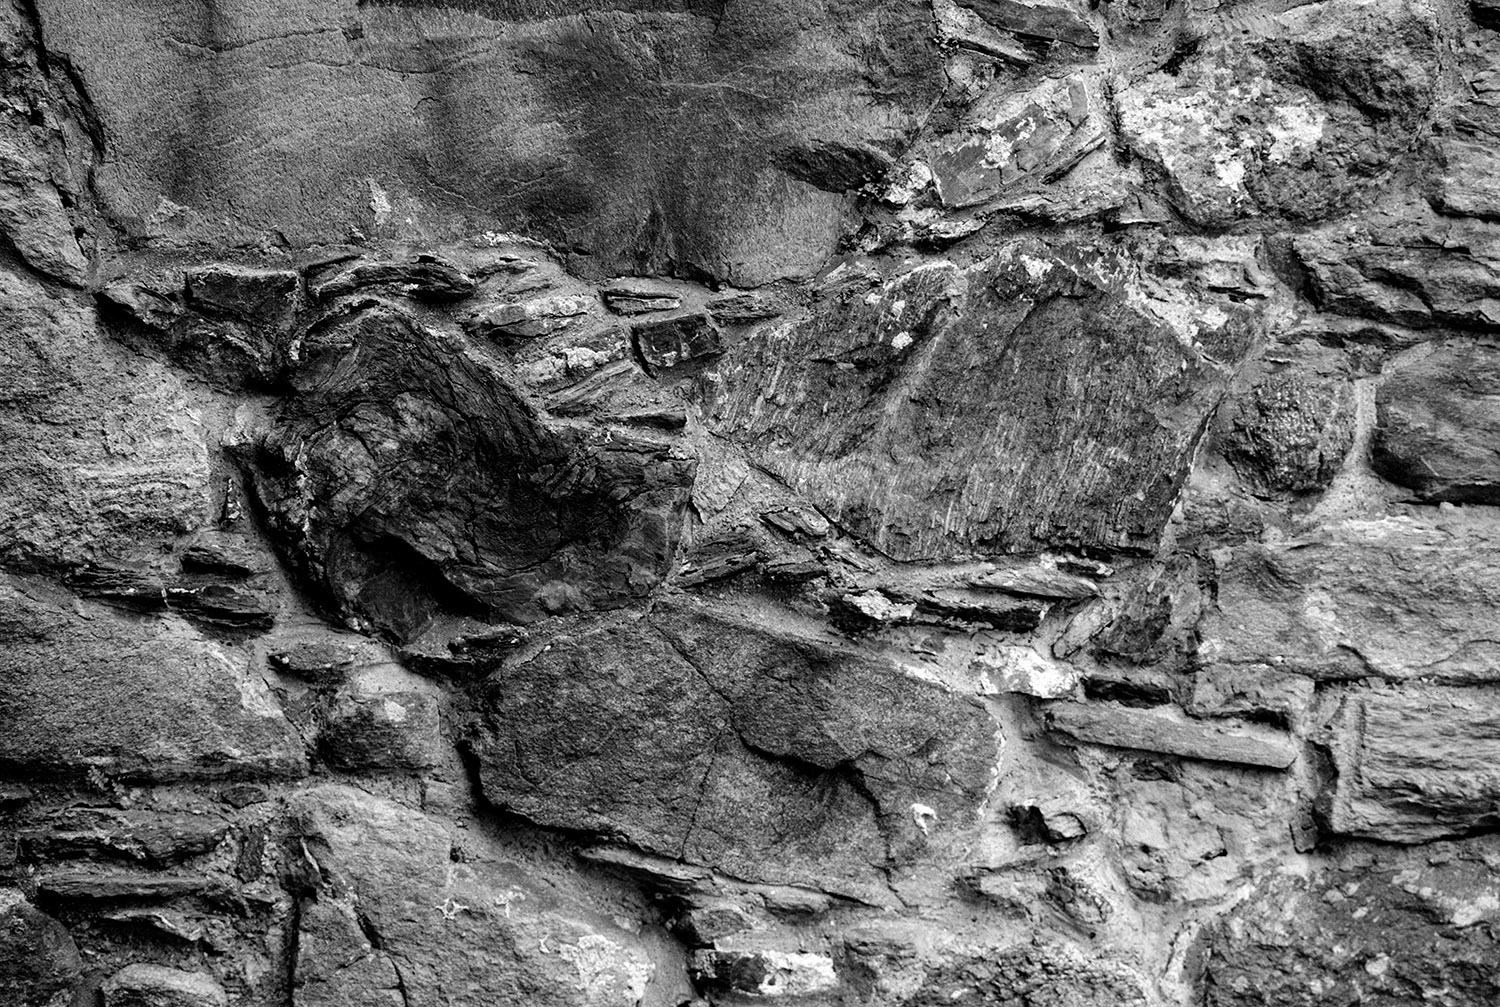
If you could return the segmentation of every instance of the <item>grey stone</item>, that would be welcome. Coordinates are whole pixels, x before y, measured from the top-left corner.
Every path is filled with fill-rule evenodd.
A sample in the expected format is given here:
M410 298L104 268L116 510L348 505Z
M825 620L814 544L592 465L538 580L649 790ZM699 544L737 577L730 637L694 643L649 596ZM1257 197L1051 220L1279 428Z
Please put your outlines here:
M1397 689L1385 688L1358 692L1344 697L1332 719L1330 744L1336 774L1329 797L1328 824L1334 831L1383 841L1416 843L1495 827L1500 821L1500 692L1490 687L1459 688L1413 684Z
M404 642L418 636L443 609L524 623L564 612L616 607L645 597L669 570L694 468L692 460L666 436L592 433L575 425L549 425L509 378L500 361L456 334L428 328L408 314L373 304L333 318L302 341L290 395L276 419L249 437L240 449L255 473L255 488L268 513L271 533L319 595L354 628L376 629Z
M814 887L881 902L888 899L874 867L902 850L917 849L929 838L915 824L911 807L921 803L936 815L935 835L959 828L987 787L995 756L995 725L980 707L934 684L915 680L888 663L817 641L777 635L698 605L660 603L650 617L555 639L546 651L489 679L475 747L487 798L542 824L623 836L643 849L709 866L747 880Z
M161 780L299 776L307 770L303 744L253 669L250 650L209 639L175 616L150 621L115 619L106 607L79 601L41 580L0 579L0 630L6 639L0 653L0 713L8 727L0 738L0 766L27 773L81 778L88 770L133 779Z
M1391 481L1413 488L1423 500L1489 504L1500 503L1500 347L1469 343L1441 345L1426 357L1393 365L1376 395L1377 419L1371 457L1377 471Z
M105 557L120 560L160 556L184 532L202 526L209 513L210 460L204 430L182 380L162 364L139 357L100 335L94 312L77 298L55 294L17 273L0 270L0 364L7 377L0 389L0 440L12 446L0 459L0 559L19 569L66 569Z
M320 884L301 914L307 950L298 957L293 978L294 1002L301 1007L344 1007L452 1002L536 1004L540 1007L637 1007L652 984L656 967L643 940L590 909L566 889L496 855L501 851L474 834L464 840L481 855L460 867L451 858L456 838L437 820L350 787L325 784L299 793L291 803L296 832L316 853Z
M228 1007L229 999L224 989L212 976L202 972L192 972L149 964L134 964L125 967L106 980L102 987L105 1007Z
M205 2L163 13L146 2L97 8L50 1L37 5L48 46L86 81L96 115L112 146L96 182L106 212L133 232L163 243L330 245L359 237L430 241L523 231L567 249L582 271L596 276L665 271L676 264L746 286L813 272L834 248L850 206L831 178L800 181L778 167L784 149L819 144L885 150L915 131L943 86L940 53L926 38L932 14L909 6L869 0L835 11L801 0L786 10L723 0L604 8L574 0L551 7L509 3L466 9L426 3L375 4L348 11L334 4L294 12L250 7L226 18ZM427 46L436 31L471 53L461 69ZM869 46L884 46L878 61L859 55ZM595 28L583 32L575 19L587 13ZM742 76L731 86L722 77L724 66Z
M0 995L8 1005L16 1007L54 1007L67 1002L82 973L82 963L74 940L61 923L33 907L18 890L0 887Z
M1220 572L1216 601L1205 613L1199 628L1199 657L1204 665L1263 666L1325 680L1375 676L1395 680L1430 677L1452 682L1496 681L1500 650L1490 629L1500 584L1494 557L1500 545L1500 528L1483 514L1454 514L1450 520L1391 518L1331 522L1309 539L1247 544L1233 550Z
M1284 733L1246 723L1191 720L1166 708L1136 708L1108 702L1085 703L1055 702L1046 706L1046 720L1051 729L1086 743L1159 752L1196 759L1234 763L1285 770L1296 760L1300 749L1295 740Z
M1438 844L1410 852L1381 846L1355 846L1315 868L1307 878L1275 872L1256 884L1246 900L1204 932L1198 946L1204 963L1205 1004L1209 1007L1319 1007L1327 1003L1440 1002L1462 1007L1480 1007L1500 996L1500 985L1493 968L1497 892L1493 865L1497 850L1491 838L1464 843Z
M424 770L437 765L441 758L442 746L439 705L434 696L412 692L373 692L350 690L338 694L324 713L318 737L318 753L332 766L345 770Z
M1249 388L1226 401L1221 422L1222 451L1242 477L1258 492L1303 494L1327 488L1339 470L1355 439L1355 392L1339 355L1303 353L1280 358L1266 367Z
M201 894L212 888L215 883L205 875L189 873L153 873L144 871L102 870L79 869L51 871L38 878L38 890L42 896L64 902L165 901L182 896Z
M1110 256L1097 250L1018 243L969 270L937 261L886 278L847 262L821 291L807 318L776 337L738 342L703 378L705 420L713 430L743 446L754 461L806 496L823 514L895 559L940 559L980 552L1036 551L1044 544L1144 549L1154 542L1175 501L1181 472L1223 387L1222 375L1199 358L1188 359L1175 335L1112 292ZM1129 400L1103 392L1123 381L1122 370L1129 370Z

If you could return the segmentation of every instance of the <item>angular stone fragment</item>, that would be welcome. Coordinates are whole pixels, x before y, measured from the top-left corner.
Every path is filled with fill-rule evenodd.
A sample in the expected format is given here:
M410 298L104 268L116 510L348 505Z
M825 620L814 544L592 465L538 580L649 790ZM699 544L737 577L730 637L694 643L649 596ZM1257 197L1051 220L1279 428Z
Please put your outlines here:
M21 130L0 137L0 231L26 262L41 272L73 284L81 285L87 274L89 263L78 243L68 212L64 207L56 183L43 169L48 159Z
M723 350L719 329L707 315L700 314L634 324L631 335L637 352L652 372L664 370L719 355Z
M292 979L298 1007L377 1007L439 1003L523 1003L546 1007L636 1007L647 994L656 969L644 940L589 909L558 879L529 872L481 834L465 834L462 841L479 855L460 865L452 857L459 837L420 813L346 786L325 785L300 792L291 803L296 834L316 853L320 882L304 912L307 953L300 956Z
M607 307L616 314L631 315L678 310L682 305L681 289L665 286L647 279L621 278L600 286L600 291Z
M1045 699L1063 698L1073 693L1079 682L1079 674L1075 668L1062 662L1056 661L1030 647L1016 646L1001 646L993 655L984 659L980 680L980 691L984 694L1019 693Z
M1376 470L1388 480L1413 488L1423 500L1489 504L1500 504L1500 347L1468 343L1442 345L1429 356L1395 364L1377 392L1377 419L1372 457Z
M473 295L478 287L475 281L452 263L436 255L423 253L402 261L382 262L359 261L340 270L330 270L309 281L309 289L315 299L323 300L345 295L370 287L388 287L420 300L444 302L463 299Z
M1348 104L1324 101L1307 86L1287 82L1285 74L1259 63L1242 48L1215 46L1173 73L1156 73L1123 90L1117 98L1123 138L1137 154L1156 167L1165 180L1167 194L1179 211L1197 224L1224 228L1239 220L1267 214L1303 221L1325 219L1365 200L1374 183L1388 177L1410 142L1410 130L1395 123L1378 122Z
M552 333L572 325L576 319L589 314L595 303L593 298L583 295L554 295L531 300L497 305L473 316L467 324L471 332L487 336L506 336L522 338L534 338Z
M1316 684L1307 677L1261 665L1212 665L1196 671L1186 709L1195 716L1206 717L1235 716L1284 727L1295 726L1312 704Z
M440 714L437 700L429 695L410 692L346 692L337 696L325 712L319 736L319 753L334 767L347 770L376 770L381 769L420 770L430 768L439 762L441 750Z
M886 860L888 843L925 840L913 822L911 805L924 804L938 816L937 829L955 828L988 787L996 747L994 723L980 707L933 684L909 678L893 666L813 641L778 636L696 605L659 605L648 619L558 639L538 657L490 678L475 747L486 797L542 824L620 835L644 849L710 866L743 879L808 885L882 902L886 897L872 867Z
M1495 181L1500 169L1500 157L1494 149L1494 137L1483 135L1467 139L1448 139L1440 145L1445 172L1437 181L1433 197L1435 206L1445 213L1493 221L1500 218L1500 182Z
M839 984L832 958L824 954L761 949L757 950L707 950L694 952L691 969L697 984L702 988L725 995L774 998L785 997L795 998L830 994Z
M147 621L112 618L109 608L79 601L40 581L0 580L0 719L7 727L0 735L0 766L25 773L79 776L91 768L113 776L153 780L301 775L307 769L302 743L258 676L252 674L249 652L207 639L176 617Z
M998 590L1013 594L1059 599L1075 600L1097 596L1099 591L1098 585L1090 579L1063 571L1048 563L1005 567L975 575L968 583L973 588Z
M1319 3L1297 3L1276 18L1276 30L1255 41L1252 47L1277 69L1319 94L1324 100L1347 100L1374 117L1414 122L1426 113L1434 97L1443 42L1435 9L1409 0L1325 0Z
M928 1007L961 1003L968 998L977 1003L1104 1007L1147 1007L1149 980L1118 955L1085 951L1067 942L1039 938L1035 941L1006 946L957 950L920 965L908 983L916 989L906 1003ZM899 955L878 947L860 948L856 958L878 975L899 962Z
M293 973L293 1007L404 1007L401 977L389 955L373 946L360 921L358 896L352 891L303 901L299 911L295 961Z
M185 289L188 305L208 315L225 315L257 327L282 328L290 324L298 306L301 284L299 275L294 271L218 264L189 270L185 276Z
M229 998L222 986L207 973L187 971L149 964L132 964L114 974L103 985L104 1007L228 1007Z
M1247 899L1206 931L1200 943L1204 971L1204 1004L1208 1007L1323 1007L1328 1004L1393 1004L1440 1003L1463 1007L1484 1007L1500 998L1500 979L1495 972L1495 927L1500 898L1493 864L1499 854L1492 836L1467 842L1435 844L1410 851L1379 845L1350 845L1328 862L1315 864L1309 877L1273 873L1257 883Z
M1110 291L1121 264L1096 248L1019 244L966 271L946 262L929 263L883 279L848 262L829 279L806 319L734 345L702 379L706 424L743 447L754 461L794 487L831 519L897 560L936 559L981 552L1033 551L1045 543L1139 549L1155 541L1170 512L1191 451L1223 387L1220 372L1184 347L1172 331Z
M964 119L963 128L944 137L926 152L926 163L932 174L934 187L944 206L959 208L982 205L1021 185L1059 176L1104 142L1106 130L1100 110L1098 79L1078 75L1061 81L1049 81L1028 92L1017 94L997 104L982 102Z
M1028 38L1065 42L1081 48L1092 49L1098 46L1097 33L1085 18L1069 6L1059 3L1032 3L1019 0L959 0L961 5L973 9L994 27Z
M1487 687L1457 688L1415 684L1396 689L1378 689L1347 696L1333 721L1331 745L1337 776L1332 784L1329 825L1334 831L1389 842L1415 843L1500 826L1500 690Z
M70 934L58 921L34 908L19 891L0 887L0 1001L11 1007L56 1007L68 1001L68 994L81 974L81 962L77 948Z
M479 615L492 610L507 621L533 621L547 614L616 606L646 595L669 570L694 463L671 439L653 433L632 434L546 424L493 358L458 337L439 332L384 307L369 307L313 330L301 344L293 389L276 422L246 449L274 537L307 579L342 617L405 641L418 635L441 609Z
M1263 665L1320 679L1356 678L1375 675L1395 680L1431 676L1452 682L1486 682L1500 679L1500 646L1491 627L1500 597L1500 527L1488 516L1470 513L1436 524L1405 518L1335 522L1309 540L1244 545L1235 549L1220 574L1216 605L1207 611L1199 628L1201 662L1231 666Z
M1242 764L1284 770L1296 760L1300 748L1294 739L1285 733L1251 724L1192 720L1165 708L1136 708L1109 702L1078 703L1060 701L1046 706L1047 723L1051 729L1087 743L1165 753L1195 759Z
M723 324L744 324L776 317L785 310L785 305L774 296L764 291L733 291L716 296L707 303L708 311L713 318Z

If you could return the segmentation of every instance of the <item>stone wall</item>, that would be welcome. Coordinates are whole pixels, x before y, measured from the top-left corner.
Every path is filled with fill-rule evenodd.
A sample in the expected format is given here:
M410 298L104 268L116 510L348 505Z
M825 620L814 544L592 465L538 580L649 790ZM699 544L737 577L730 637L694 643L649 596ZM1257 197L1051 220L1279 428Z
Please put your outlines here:
M0 1004L4 1007L746 1007L1492 1005L1500 996L1500 2L1485 0L3 0L0 20Z

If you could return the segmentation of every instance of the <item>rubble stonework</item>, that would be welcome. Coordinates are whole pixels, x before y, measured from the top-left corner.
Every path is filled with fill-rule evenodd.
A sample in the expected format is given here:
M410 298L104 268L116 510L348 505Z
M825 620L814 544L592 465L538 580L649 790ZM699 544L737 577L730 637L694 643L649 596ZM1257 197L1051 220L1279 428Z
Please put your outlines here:
M5 1L0 10L0 1007L749 1007L1492 1005L1500 994L1500 184L1500 4L1489 0L615 0Z

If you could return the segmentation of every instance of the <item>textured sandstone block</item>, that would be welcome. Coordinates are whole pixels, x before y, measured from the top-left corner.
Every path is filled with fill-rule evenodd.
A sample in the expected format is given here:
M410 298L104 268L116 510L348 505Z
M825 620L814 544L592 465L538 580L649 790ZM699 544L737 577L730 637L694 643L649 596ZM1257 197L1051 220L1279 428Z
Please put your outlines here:
M1207 931L1203 940L1206 1007L1319 1007L1331 1003L1446 1003L1471 1007L1492 1003L1500 993L1500 978L1496 974L1493 930L1500 905L1493 864L1498 851L1492 836L1468 843L1435 844L1412 851L1356 844L1304 877L1274 874L1258 883L1246 901Z
M302 743L252 668L249 651L210 640L178 619L118 619L101 606L82 603L38 581L0 580L0 713L7 729L0 733L0 766L26 773L78 777L91 768L112 776L151 780L300 775L307 769Z
M1377 393L1377 421L1372 458L1378 472L1392 481L1413 488L1423 500L1491 504L1500 503L1500 347L1471 343L1442 345L1428 357L1396 364Z
M598 276L681 265L747 286L815 271L833 250L850 208L839 158L793 177L781 165L800 149L872 150L878 162L917 128L943 87L940 55L926 41L932 12L894 0L864 0L832 10L808 0L774 8L746 0L706 3L318 2L292 8L191 1L165 11L147 0L96 5L50 0L38 5L48 43L83 79L112 146L98 183L110 213L138 231L176 242L328 244L360 236L406 239L524 230L568 248L583 269Z
M227 1007L230 999L222 986L207 973L187 971L149 964L132 964L107 979L102 987L105 1007Z
M937 559L981 551L1033 551L1043 544L1139 548L1152 544L1171 511L1187 461L1224 384L1221 372L1185 348L1168 326L1129 306L1111 286L1121 264L1091 246L1021 244L966 270L938 261L887 278L855 263L844 264L820 292L808 318L735 345L704 377L705 412L711 428L743 446L754 460L810 499L827 515L895 559Z
M1235 549L1220 573L1217 601L1200 623L1200 659L1206 664L1261 665L1322 679L1356 678L1373 675L1397 680L1431 675L1449 681L1487 682L1500 678L1500 646L1492 629L1500 596L1500 526L1487 516L1459 516L1441 525L1403 518L1338 522L1306 540L1248 544Z
M1332 724L1332 749L1337 776L1332 785L1329 825L1335 831L1388 842L1422 842L1500 825L1500 690L1488 687L1458 688L1415 684L1396 689L1379 689L1347 696Z
M325 785L299 793L292 806L298 834L315 847L324 880L303 913L306 953L299 956L292 979L297 1004L309 1007L382 1007L387 1003L526 1003L546 1007L637 1007L654 975L654 962L644 941L583 906L564 889L514 863L503 862L480 835L462 840L484 854L461 865L450 857L458 839L433 818L350 787Z
M919 803L937 815L937 830L958 828L988 787L996 751L995 726L980 706L931 683L911 679L891 665L823 644L784 636L691 605L659 605L650 618L556 639L547 651L488 680L475 748L487 798L542 824L621 835L643 848L756 881L803 884L878 901L886 899L874 867L886 860L888 842L920 842L911 807Z

